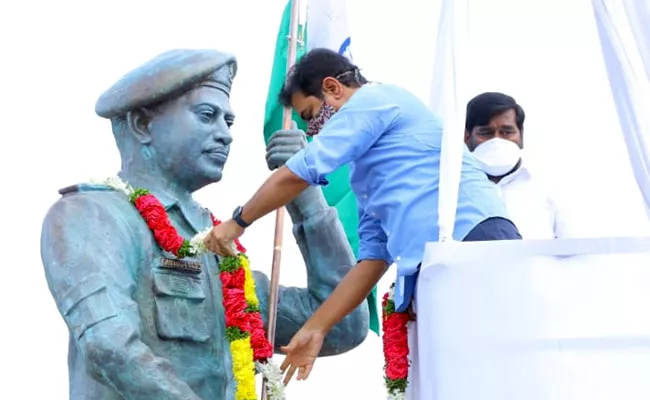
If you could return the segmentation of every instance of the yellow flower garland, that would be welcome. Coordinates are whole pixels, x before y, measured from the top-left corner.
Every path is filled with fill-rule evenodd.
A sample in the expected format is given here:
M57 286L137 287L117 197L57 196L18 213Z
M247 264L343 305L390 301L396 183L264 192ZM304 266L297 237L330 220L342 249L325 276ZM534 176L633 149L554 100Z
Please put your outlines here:
M235 340L230 343L230 348L232 357L234 377L237 383L235 398L237 400L257 400L255 385L255 366L253 360L253 351L251 347L250 337L244 338Z
M245 276L244 291L246 300L249 304L254 306L259 307L259 302L256 293L255 283L248 259L241 255L239 256L241 265L245 272Z

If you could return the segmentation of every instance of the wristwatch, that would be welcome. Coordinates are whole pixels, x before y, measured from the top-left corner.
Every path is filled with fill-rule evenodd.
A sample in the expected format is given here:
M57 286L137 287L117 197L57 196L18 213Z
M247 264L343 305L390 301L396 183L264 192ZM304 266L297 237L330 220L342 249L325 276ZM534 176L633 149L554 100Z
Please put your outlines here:
M243 211L243 207L242 206L238 206L233 213L232 219L240 226L243 228L246 228L250 226L250 223L245 222L242 218L241 215Z

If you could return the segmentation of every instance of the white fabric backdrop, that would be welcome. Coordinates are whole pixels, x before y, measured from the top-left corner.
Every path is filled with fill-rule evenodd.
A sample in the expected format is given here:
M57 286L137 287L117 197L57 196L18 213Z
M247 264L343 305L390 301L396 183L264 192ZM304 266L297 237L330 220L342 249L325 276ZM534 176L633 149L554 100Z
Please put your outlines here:
M448 400L479 398L488 400L531 399L650 399L650 383L640 371L650 369L650 320L647 310L650 277L648 239L629 238L487 243L442 243L429 245L417 292L417 302L418 322L410 327L412 367L410 375L409 399ZM627 150L638 187L650 212L650 85L650 2L646 0L591 0L604 61ZM470 0L442 0L429 107L445 119L441 168L439 219L441 241L452 236L455 216L461 152L465 103L474 93L470 93L472 77L467 63L475 60L468 56ZM555 256L575 256L562 259Z
M620 238L616 239L568 239L544 241L513 241L466 243L457 242L433 243L428 245L417 291L418 310L415 334L421 339L413 352L412 400L459 400L472 399L493 400L602 400L644 400L650 398L650 382L645 373L650 367L650 314L647 306L650 302L650 238Z
M465 106L462 100L467 81L465 77L465 69L468 46L467 41L467 7L470 0L442 0L439 18L433 77L431 85L430 100L430 108L436 113L443 118L443 128L442 149L440 165L440 192L438 209L439 213L439 240L444 241L452 238L457 204L463 148L463 141L459 139L459 132L463 131L464 125L463 121Z
M627 150L637 184L644 197L646 209L650 214L650 121L650 70L650 0L591 0L601 44L602 53ZM471 42L477 39L468 33L473 31L470 25L471 8L477 8L480 4L471 0L442 0L435 53L430 99L430 108L444 118L443 150L442 154L439 211L440 239L451 237L456 210L458 186L463 143L461 139L464 126L465 102L480 92L475 89L477 74L481 63L495 60L477 60L474 54L470 54ZM608 163L610 159L603 157L602 163ZM592 118L596 117L584 115L577 118ZM489 35L489 32L479 31L480 34ZM508 65L504 59L504 69Z
M645 200L646 210L650 214L650 64L650 2L646 0L592 0L593 7L604 59L622 130L636 181Z

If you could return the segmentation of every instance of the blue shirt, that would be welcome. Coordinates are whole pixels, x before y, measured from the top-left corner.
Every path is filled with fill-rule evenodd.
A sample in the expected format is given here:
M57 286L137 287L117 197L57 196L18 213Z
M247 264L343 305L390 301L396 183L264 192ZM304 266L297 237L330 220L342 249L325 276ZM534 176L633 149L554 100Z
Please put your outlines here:
M425 243L438 240L438 207L439 173L442 132L442 122L413 94L394 85L370 84L359 89L324 126L321 131L307 147L294 155L286 164L289 169L311 185L327 185L326 175L349 162L351 187L357 198L359 218L359 260L374 259L396 264L398 277L395 290L395 305L400 312L407 309L414 291L416 273L423 256ZM491 217L507 217L506 208L495 186L479 168L470 152L464 148L454 233L454 240L461 240L480 222Z

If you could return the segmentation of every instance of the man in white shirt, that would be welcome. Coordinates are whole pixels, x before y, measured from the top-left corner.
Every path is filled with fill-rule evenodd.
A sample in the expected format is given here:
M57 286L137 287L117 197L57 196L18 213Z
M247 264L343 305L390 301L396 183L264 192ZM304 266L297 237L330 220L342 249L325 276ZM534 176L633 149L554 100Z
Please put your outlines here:
M556 202L523 164L522 156L525 113L521 106L517 104L514 98L501 93L488 92L478 95L467 104L465 135L465 143L478 161L482 169L500 189L511 219L515 223L524 239L548 239L568 237L565 219L557 206Z

